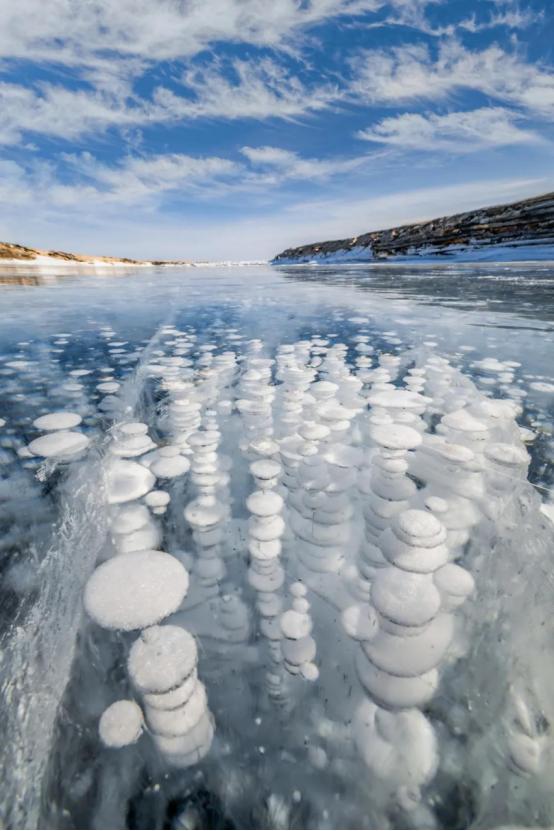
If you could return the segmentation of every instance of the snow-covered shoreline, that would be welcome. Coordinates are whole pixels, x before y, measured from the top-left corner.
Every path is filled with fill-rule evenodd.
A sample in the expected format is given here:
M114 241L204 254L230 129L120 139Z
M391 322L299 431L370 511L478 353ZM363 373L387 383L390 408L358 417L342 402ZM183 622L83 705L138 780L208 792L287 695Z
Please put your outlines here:
M396 265L456 264L528 262L554 262L554 244L539 246L534 245L510 246L494 245L469 249L459 248L453 246L447 251L438 252L431 249L421 249L421 253L413 252L385 257L374 257L370 247L358 247L303 257L280 258L271 262L277 266L351 264Z
M145 261L127 262L115 259L111 261L90 259L92 260L68 259L38 255L37 257L28 259L20 258L6 258L0 259L0 269L5 266L25 269L34 268L43 269L49 267L74 269L85 269L106 270L117 269L134 270L138 268L165 268L170 267L189 268L250 266L263 265L267 264L267 260L223 261L174 262L170 261Z

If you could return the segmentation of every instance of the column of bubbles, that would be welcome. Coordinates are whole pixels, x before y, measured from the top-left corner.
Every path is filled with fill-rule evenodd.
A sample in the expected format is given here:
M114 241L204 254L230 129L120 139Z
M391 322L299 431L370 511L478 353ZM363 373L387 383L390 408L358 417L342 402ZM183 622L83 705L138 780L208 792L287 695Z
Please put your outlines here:
M275 388L271 383L271 368L273 360L260 357L259 352L261 347L258 341L252 341L245 362L245 370L240 377L238 389L239 398L236 402L236 406L241 416L244 429L244 434L240 441L241 450L249 457L250 453L249 449L251 442L264 438L269 438L273 436L273 420L272 403L275 396Z
M530 460L529 455L523 446L502 442L493 442L486 447L484 453L487 464L485 471L485 480L489 497L485 506L484 510L489 519L498 519L504 511L508 502L517 498L527 480L527 471Z
M179 609L188 589L189 582L188 573L178 560L165 552L157 550L141 550L128 553L122 553L98 565L85 586L84 607L89 617L99 626L106 629L129 632L137 630L148 630ZM100 738L107 747L122 747L138 740L143 730L143 713L137 703L131 700L121 700L110 705L102 715L99 726Z
M371 457L371 466L365 468L358 480L359 488L362 495L364 522L364 539L360 547L358 565L360 576L357 586L359 597L364 603L368 602L371 583L377 572L388 564L383 556L380 545L380 537L390 525L396 515L408 507L417 490L415 483L407 475L409 464L408 455L421 444L422 440L420 433L408 425L389 423L372 423L370 427L370 436L377 450Z
M302 423L304 415L303 413L305 398L315 374L314 370L308 367L299 360L293 346L293 353L287 353L286 361L281 355L281 361L278 365L276 376L282 383L279 392L279 409L277 421L278 436L283 440L296 435L297 428Z
M466 392L464 388L466 381L449 363L447 359L433 355L426 362L424 366L426 373L425 394L432 398L431 412L442 414L451 410L455 410L464 405Z
M215 414L211 410L208 415L208 424L210 428L200 430L189 437L188 442L193 451L191 466L191 480L197 492L196 498L189 503L184 511L185 518L191 527L197 555L194 561L193 570L204 597L218 595L220 582L225 575L225 565L221 555L224 536L224 524L228 514L228 508L217 499L217 490L222 476L218 466L218 457L217 450L221 436L220 430L216 429Z
M360 754L373 774L384 780L394 798L405 811L417 806L421 796L420 789L433 779L438 763L438 742L433 727L419 709L427 704L436 692L439 682L439 666L445 659L454 634L454 617L452 612L474 587L469 573L450 563L446 540L446 530L434 515L420 510L408 509L396 515L391 527L381 535L380 546L387 565L377 572L371 585L371 616L367 631L368 637L362 637L356 663L359 678L368 696L357 709L354 724L354 738Z
M270 665L266 673L266 686L269 696L275 700L282 701L282 680L280 671L281 655L279 617L283 607L283 602L280 591L285 578L280 558L282 547L281 539L285 526L282 513L284 503L282 498L275 489L280 471L280 465L270 460L258 460L252 464L251 470L258 488L247 498L246 505L251 515L248 530L249 567L247 577L249 585L256 591L256 608L258 612L260 630L266 641L269 653Z
M329 436L330 432L329 428L316 422L305 422L299 430L302 441L297 450L300 459L296 474L299 487L289 497L291 527L298 542L296 546L298 559L308 569L314 572L338 572L343 564L350 531L348 506L342 505L340 483L335 496L327 464L319 451L321 442Z
M236 379L238 371L237 357L235 351L224 351L214 357L213 370L217 375L216 385L217 389L216 401L214 405L221 417L226 417L231 414L233 407L234 394L233 385Z
M157 447L148 434L148 426L141 422L125 422L114 425L105 468L105 493L107 502L110 507L109 523L111 539L115 555L148 549L158 549L162 540L162 532L158 523L154 520L148 507L138 500L146 497L153 491L155 476L140 461Z
M424 434L422 446L417 450L409 469L426 485L419 493L419 501L439 516L448 533L448 544L453 560L459 556L470 537L471 529L479 523L483 516L480 507L483 503L484 487L480 469L475 470L475 455L472 450L465 446L451 443L441 436L434 434Z
M186 630L173 624L151 626L143 630L130 649L127 665L129 676L136 690L142 697L145 719L153 740L166 762L175 767L186 768L199 762L209 751L214 735L214 721L208 707L206 691L197 674L198 652L195 638Z
M309 611L310 605L306 597L307 591L305 585L299 581L295 581L290 587L290 592L292 599L292 607L280 615L279 623L282 636L281 643L281 648L285 669L293 676L301 675L305 680L314 681L319 677L319 671L314 661L317 649L315 641L311 635L313 624Z

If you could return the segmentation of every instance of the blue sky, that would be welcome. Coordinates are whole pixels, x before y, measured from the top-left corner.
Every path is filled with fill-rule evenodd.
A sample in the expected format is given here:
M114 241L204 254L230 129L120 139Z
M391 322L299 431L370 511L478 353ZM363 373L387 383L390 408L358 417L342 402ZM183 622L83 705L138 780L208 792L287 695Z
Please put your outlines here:
M11 0L0 5L0 238L40 247L139 257L213 259L267 258L289 245L344 236L554 190L554 9L544 0L170 0Z

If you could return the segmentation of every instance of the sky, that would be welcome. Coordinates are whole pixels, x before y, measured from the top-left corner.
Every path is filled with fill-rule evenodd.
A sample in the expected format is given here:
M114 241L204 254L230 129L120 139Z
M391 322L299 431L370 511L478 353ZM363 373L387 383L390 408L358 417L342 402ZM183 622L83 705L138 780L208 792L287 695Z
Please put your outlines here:
M225 259L266 259L293 245L344 237L554 190L554 7L549 0L171 0L5 0L0 3L0 239L38 247L136 258Z

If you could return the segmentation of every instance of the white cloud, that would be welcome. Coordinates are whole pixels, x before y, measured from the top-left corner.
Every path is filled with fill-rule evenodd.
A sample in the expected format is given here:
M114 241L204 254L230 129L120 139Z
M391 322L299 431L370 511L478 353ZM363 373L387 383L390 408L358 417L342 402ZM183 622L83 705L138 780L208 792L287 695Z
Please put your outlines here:
M432 151L472 151L496 146L533 143L542 141L536 133L522 129L515 124L516 118L514 113L502 107L485 107L470 111L454 112L443 115L433 114L405 113L395 117L386 118L369 128L358 132L357 137L367 141L408 149Z
M253 0L188 0L182 3L171 0L89 0L82 2L71 0L9 0L0 5L0 56L26 58L32 55L34 60L78 66L91 66L113 62L115 58L137 58L141 61L162 61L193 56L214 44L226 42L278 48L290 45L290 39L310 26L343 15L356 15L379 8L384 0Z
M240 152L247 158L255 172L249 174L249 180L255 182L276 184L288 180L324 180L333 176L346 174L366 166L370 161L372 157L365 155L353 158L332 158L328 159L304 158L291 151L271 146L255 147L244 146Z
M400 46L388 51L382 50L367 51L353 61L354 77L349 90L356 99L372 103L399 104L415 99L428 100L441 100L461 89L475 90L507 103L513 104L545 116L554 114L554 73L551 68L527 63L516 54L506 52L496 44L480 51L467 49L458 41L448 41L441 44L435 60L427 47L419 45Z
M288 150L266 147L242 147L243 162L215 156L201 157L175 153L146 156L130 155L113 164L102 163L88 152L77 154L61 154L57 168L53 163L39 162L25 166L14 162L4 162L0 167L0 205L26 204L38 210L42 205L55 212L71 209L77 213L89 215L99 210L116 215L124 208L131 210L163 210L166 198L179 197L181 201L200 199L204 202L215 201L235 193L269 194L289 180L327 180L334 176L343 176L366 165L372 157L368 155L344 159L325 159L304 158Z
M100 132L114 126L119 129L144 124L153 118L152 108L144 102L133 100L129 88L120 83L118 90L109 92L88 89L74 90L58 85L45 84L39 91L18 84L0 83L0 143L7 144L18 143L24 133L36 133L69 140L73 140L94 132Z
M65 172L73 173L69 183L51 163L39 163L25 167L14 162L3 162L0 166L0 206L28 205L38 212L45 209L54 213L62 213L69 209L81 215L107 214L116 216L122 207L137 211L156 208L165 194L178 193L182 195L213 193L220 186L237 178L241 169L235 162L218 157L193 157L182 154L165 154L148 157L128 157L116 165L101 164L89 153L63 156L66 165Z
M287 247L322 239L344 238L368 231L432 218L451 213L531 196L554 189L553 179L525 179L472 181L440 187L409 189L385 195L374 194L361 198L348 194L338 198L296 203L287 210L224 220L218 216L210 220L204 216L197 221L153 214L125 213L117 223L103 209L97 209L87 222L73 210L53 213L47 205L31 212L23 208L20 212L0 213L0 237L39 247L146 258L247 259L270 257ZM20 182L15 174L12 195L16 194Z
M162 86L155 89L151 100L138 97L127 80L108 77L107 83L98 88L70 89L64 86L44 83L36 89L13 83L0 83L0 144L15 144L27 133L40 134L71 141L93 134L100 134L111 128L120 130L152 124L174 123L201 118L217 118L231 120L239 118L264 119L271 117L285 119L297 118L328 107L345 95L336 84L319 84L308 86L272 58L257 60L236 60L224 67L217 61L201 68L186 70L182 79L185 94L179 95Z
M155 100L159 107L175 118L217 117L226 119L245 118L261 119L270 117L285 118L295 118L308 112L324 109L342 96L337 85L321 84L310 87L273 59L265 58L258 60L235 60L229 65L223 66L219 61L203 67L186 70L181 80L188 93L187 97L177 95L166 89L157 90Z
M530 9L523 10L516 7L512 7L492 14L489 19L478 21L474 14L468 18L464 19L457 24L458 28L474 33L488 30L500 27L505 27L511 29L524 29L542 20L544 16L544 12L536 12Z

